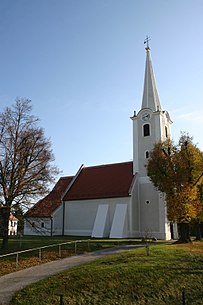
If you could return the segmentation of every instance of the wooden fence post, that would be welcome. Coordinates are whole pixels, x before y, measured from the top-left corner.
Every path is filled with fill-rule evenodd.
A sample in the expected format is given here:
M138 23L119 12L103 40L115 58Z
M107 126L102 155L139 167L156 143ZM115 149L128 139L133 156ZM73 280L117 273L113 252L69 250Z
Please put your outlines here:
M61 245L59 245L59 252L58 253L60 258L61 256Z
M18 267L19 257L19 253L17 253L16 256L16 269Z
M186 300L185 289L183 289L182 294L182 305L186 305Z
M64 305L63 299L63 295L59 295L60 299L60 305Z

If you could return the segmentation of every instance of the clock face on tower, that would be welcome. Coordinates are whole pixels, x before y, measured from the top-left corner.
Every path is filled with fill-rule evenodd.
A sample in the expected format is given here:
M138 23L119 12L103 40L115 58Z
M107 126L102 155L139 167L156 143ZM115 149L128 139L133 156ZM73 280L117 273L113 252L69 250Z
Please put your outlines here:
M147 121L150 119L150 114L148 113L144 113L142 116L142 120Z

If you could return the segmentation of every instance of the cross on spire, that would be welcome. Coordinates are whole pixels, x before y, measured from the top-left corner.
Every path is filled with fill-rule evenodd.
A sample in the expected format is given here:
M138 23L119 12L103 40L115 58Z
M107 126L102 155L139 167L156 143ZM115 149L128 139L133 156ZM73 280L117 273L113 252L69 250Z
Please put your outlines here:
M147 35L145 41L144 39L144 44L147 44L146 49L147 50L151 49L149 47L149 41L152 39L148 36Z

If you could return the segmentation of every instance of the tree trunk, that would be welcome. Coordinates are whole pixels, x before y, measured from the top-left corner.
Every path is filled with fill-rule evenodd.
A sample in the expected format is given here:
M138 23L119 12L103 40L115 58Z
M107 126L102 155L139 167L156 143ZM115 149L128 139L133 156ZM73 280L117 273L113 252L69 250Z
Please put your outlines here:
M176 242L181 243L187 243L191 242L190 234L190 230L189 223L180 223L178 224L179 234L179 240Z
M200 223L200 228L202 238L203 236L203 223Z
M200 223L195 223L195 232L196 240L201 240L202 239L201 230Z
M8 248L8 235L6 236L4 236L2 242L2 246L1 247L3 250L7 250Z
M8 247L8 229L10 213L10 207L6 206L4 206L0 208L1 212L0 213L1 222L0 227L0 235L1 235L3 239L1 248L3 249L7 249Z

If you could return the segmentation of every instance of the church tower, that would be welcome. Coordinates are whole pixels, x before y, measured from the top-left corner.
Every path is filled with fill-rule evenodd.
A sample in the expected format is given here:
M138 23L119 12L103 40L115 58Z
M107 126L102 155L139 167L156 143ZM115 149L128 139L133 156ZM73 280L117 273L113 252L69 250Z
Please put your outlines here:
M146 60L142 103L140 111L131 118L133 122L133 172L136 177L136 188L135 195L133 200L134 218L132 221L135 232L139 232L143 236L147 233L157 238L170 239L170 229L168 221L167 223L166 210L163 197L154 187L147 175L146 167L150 153L155 143L166 140L167 138L171 138L171 124L172 122L167 111L162 110L158 93L154 74L152 64L149 45L149 38L147 37L146 41L147 45L146 50Z

